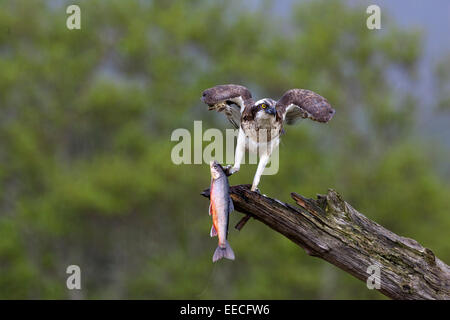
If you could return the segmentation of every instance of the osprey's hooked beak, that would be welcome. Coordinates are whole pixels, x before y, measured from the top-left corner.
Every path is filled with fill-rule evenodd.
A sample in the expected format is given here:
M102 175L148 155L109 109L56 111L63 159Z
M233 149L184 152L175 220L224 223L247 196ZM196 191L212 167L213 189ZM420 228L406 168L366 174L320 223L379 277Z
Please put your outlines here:
M276 115L276 111L275 107L271 107L264 109L266 113L270 114L275 116Z

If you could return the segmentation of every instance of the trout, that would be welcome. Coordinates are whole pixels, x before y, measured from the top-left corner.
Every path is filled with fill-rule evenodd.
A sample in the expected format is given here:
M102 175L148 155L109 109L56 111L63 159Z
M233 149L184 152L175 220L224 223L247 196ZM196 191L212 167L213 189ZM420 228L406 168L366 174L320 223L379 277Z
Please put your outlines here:
M231 260L235 259L234 253L227 240L229 219L229 215L234 209L232 200L229 193L229 186L228 179L223 170L222 166L216 161L211 161L210 164L211 177L210 198L210 202L209 213L212 217L213 226L212 224L210 235L211 237L218 236L218 246L215 251L212 259L214 262L222 258L226 258Z

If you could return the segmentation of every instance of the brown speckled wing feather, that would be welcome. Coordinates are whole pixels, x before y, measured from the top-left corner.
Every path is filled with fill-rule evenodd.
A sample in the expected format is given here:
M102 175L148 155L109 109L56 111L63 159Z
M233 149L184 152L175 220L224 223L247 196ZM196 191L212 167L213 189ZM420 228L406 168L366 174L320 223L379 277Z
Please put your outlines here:
M276 106L277 111L287 124L292 124L301 118L309 118L315 121L322 122L328 122L334 115L335 111L326 99L318 94L312 91L304 89L291 89L286 92L277 103Z
M239 128L241 115L245 108L250 107L253 103L252 95L246 87L233 84L228 84L226 85L220 85L207 89L203 91L201 100L206 104L209 105L209 110L215 110L224 113L235 128Z

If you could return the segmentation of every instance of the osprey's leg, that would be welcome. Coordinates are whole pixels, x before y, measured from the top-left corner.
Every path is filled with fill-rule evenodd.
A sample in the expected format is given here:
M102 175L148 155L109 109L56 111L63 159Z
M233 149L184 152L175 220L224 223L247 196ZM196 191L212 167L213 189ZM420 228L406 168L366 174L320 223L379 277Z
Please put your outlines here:
M235 159L233 167L227 166L225 172L228 176L231 175L236 172L239 171L241 163L245 153L245 141L246 137L241 127L239 131L236 148L235 153Z
M260 181L260 178L270 158L270 155L266 153L262 154L264 155L261 155L257 170L253 180L253 185L252 183L251 191L256 191L257 189L257 187Z

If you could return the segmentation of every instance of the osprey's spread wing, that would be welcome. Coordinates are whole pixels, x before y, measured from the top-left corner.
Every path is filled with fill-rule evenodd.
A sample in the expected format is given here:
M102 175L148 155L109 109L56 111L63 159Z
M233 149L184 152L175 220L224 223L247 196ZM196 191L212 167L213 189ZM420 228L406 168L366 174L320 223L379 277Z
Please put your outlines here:
M328 122L334 115L335 111L325 98L312 91L304 89L291 89L286 92L277 103L276 106L277 111L285 122L288 124L293 124L301 118L309 118L315 121L322 122Z
M226 85L219 85L205 90L202 94L202 101L208 105L209 105L209 110L215 110L218 112L223 112L235 128L239 128L241 116L242 113L247 106L251 106L253 102L251 93L246 87L232 84Z

